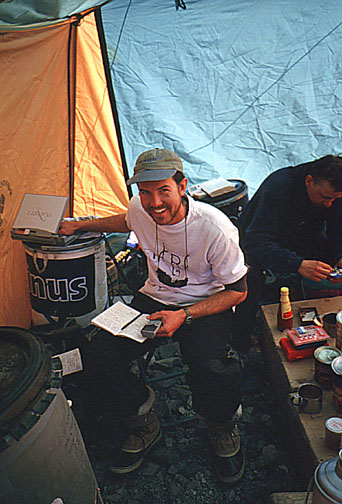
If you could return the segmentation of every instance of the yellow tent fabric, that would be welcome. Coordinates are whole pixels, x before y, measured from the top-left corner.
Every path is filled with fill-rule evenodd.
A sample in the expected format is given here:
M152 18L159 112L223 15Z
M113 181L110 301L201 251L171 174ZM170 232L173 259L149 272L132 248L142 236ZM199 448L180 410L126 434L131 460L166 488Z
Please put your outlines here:
M100 46L95 20L95 15L92 13L85 17L78 31L76 93L76 122L75 167L74 215L99 215L104 216L123 212L127 209L128 197L122 166L121 159L102 61Z
M77 27L77 41L76 60L70 63L76 67L76 100L71 115L76 111L75 132L75 166L69 170L68 109L68 41L72 20L56 26L1 33L1 64L0 81L1 97L0 120L0 147L1 151L0 174L0 269L1 273L0 292L0 325L14 325L22 327L29 327L31 319L25 252L22 243L11 239L11 229L24 193L52 194L68 196L70 180L74 180L75 202L75 215L88 214L105 215L124 211L127 205L128 198L109 100L101 64L101 56L93 13L90 13Z

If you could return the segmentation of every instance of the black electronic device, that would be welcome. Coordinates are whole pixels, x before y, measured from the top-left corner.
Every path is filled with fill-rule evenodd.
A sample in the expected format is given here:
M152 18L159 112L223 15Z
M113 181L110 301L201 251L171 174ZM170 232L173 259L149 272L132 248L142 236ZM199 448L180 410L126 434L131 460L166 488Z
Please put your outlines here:
M141 331L142 336L146 338L153 339L156 335L157 332L162 324L162 320L155 320L148 324L144 325L144 326Z

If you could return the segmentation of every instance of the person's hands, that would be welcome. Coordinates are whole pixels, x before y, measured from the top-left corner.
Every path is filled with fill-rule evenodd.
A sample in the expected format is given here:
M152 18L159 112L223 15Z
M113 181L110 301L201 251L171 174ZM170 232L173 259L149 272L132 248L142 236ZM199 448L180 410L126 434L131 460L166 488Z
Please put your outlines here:
M342 282L342 277L329 277L328 279L330 283L334 285L341 284ZM340 258L335 265L334 269L342 269L342 258Z
M326 279L333 269L330 265L320 261L314 260L303 260L300 267L298 271L301 276L305 277L318 282Z
M342 279L341 277L339 278L328 277L329 282L334 285L340 284L342 283Z
M156 334L156 337L172 337L175 332L183 323L185 319L185 313L183 309L181 309L176 311L166 310L159 311L152 314L147 317L150 320L162 319L162 325Z
M70 235L75 233L79 228L79 221L62 221L58 233L64 235Z

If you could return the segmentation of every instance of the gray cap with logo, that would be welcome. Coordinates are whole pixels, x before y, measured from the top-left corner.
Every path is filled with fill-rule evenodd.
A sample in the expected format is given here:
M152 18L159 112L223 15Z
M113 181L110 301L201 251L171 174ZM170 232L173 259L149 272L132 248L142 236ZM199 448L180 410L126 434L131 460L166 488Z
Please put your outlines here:
M127 182L128 185L135 183L164 180L171 177L178 171L183 173L183 167L181 159L173 152L166 149L154 148L154 149L143 152L137 159L134 169L134 175Z

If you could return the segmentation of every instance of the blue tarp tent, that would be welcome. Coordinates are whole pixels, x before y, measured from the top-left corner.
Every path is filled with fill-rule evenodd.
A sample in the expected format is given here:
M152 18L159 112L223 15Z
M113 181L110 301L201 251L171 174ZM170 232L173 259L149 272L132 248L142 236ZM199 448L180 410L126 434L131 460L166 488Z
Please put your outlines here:
M341 41L342 37L342 8L339 0L314 0L310 2L290 0L186 0L186 9L177 8L174 1L148 0L120 0L111 2L102 9L110 63L127 162L130 168L140 152L147 147L162 145L178 152L185 161L186 170L191 181L195 183L218 176L245 179L252 194L267 174L278 168L311 160L329 153L339 155L342 151L341 139L342 125L341 109L342 87Z
M51 180L58 180L56 193L70 195L75 215L85 210L102 215L124 208L128 196L121 180L132 173L135 160L141 151L157 146L172 149L181 156L190 182L196 183L219 176L245 180L251 195L267 174L280 167L312 160L329 153L340 156L342 123L341 111L342 77L341 68L342 8L339 0L312 0L309 4L303 0L113 0L109 2L20 0L0 3L0 77L2 104L0 109L1 183L0 227L4 256L1 266L6 273L1 292L2 299L12 299L12 305L17 307L24 283L13 285L13 273L19 261L24 261L18 246L11 243L9 232L23 192L51 192ZM62 84L66 82L70 91L70 53L68 74L61 55L68 52L68 47L75 47L76 93L72 101ZM45 152L44 158L33 157L25 143L36 143L39 130L39 152ZM2 323L21 323L8 316L11 303L3 308ZM78 42L78 47L68 44L68 31L62 28L69 23L73 28L72 35ZM31 29L40 34L34 45L27 37ZM43 72L27 77L29 68L43 67ZM74 119L76 132L70 143L70 130ZM108 87L108 99L102 91L101 85ZM99 135L97 130L99 123L106 124ZM102 178L103 164L107 164L105 180ZM14 187L11 181L15 172L18 182ZM81 202L78 187L86 193ZM112 206L111 194L119 192ZM91 108L96 117L93 121L89 119ZM30 56L24 57L27 47L31 48ZM62 158L58 168L53 160ZM86 20L91 15L96 20L92 23ZM32 141L29 137L31 130L36 136ZM62 177L58 169L62 164L64 169ZM101 74L100 89L96 78ZM110 116L115 126L109 128ZM60 115L63 106L67 113Z

